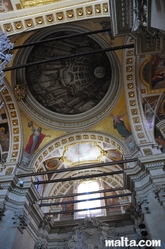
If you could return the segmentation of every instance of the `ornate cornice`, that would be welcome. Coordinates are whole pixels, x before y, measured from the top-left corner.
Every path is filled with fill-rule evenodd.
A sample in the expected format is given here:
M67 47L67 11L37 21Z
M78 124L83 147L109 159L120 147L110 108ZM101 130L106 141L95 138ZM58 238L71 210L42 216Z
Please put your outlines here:
M39 6L34 8L30 8L22 9L15 11L11 11L7 13L2 13L0 20L0 30L7 32L8 35L12 35L21 33L27 31L34 30L46 27L48 27L64 23L68 23L87 19L103 17L109 17L109 1L104 1L98 0L96 1L91 1L79 2L75 3L67 1L67 4L63 2L59 1L51 4L47 4L45 9L45 4ZM33 2L35 1L30 1Z
M161 177L162 178L165 177L165 172L163 175L163 171L165 163L164 158L164 154L159 154L157 155L153 155L149 157L147 157L139 158L138 162L136 167L131 169L126 169L124 172L124 183L125 187L132 191L139 189L141 191L143 190L144 192L149 190L150 192L152 188L148 188L152 181L156 179L157 182L162 182ZM154 169L155 173L152 172Z

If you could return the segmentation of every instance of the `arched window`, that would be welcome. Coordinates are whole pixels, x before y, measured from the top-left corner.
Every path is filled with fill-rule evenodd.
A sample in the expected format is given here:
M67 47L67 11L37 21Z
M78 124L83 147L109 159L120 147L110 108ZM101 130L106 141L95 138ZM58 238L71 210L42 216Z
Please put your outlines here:
M77 203L75 203L75 209L79 210L83 209L87 209L86 210L77 212L75 212L75 219L82 218L83 218L86 216L104 216L106 211L105 212L105 209L98 208L105 205L104 200L100 200L100 197L104 195L101 193L94 193L92 194L89 192L98 191L101 189L102 189L101 182L98 180L86 180L82 182L77 184L76 185L75 190L76 192L81 194L76 197L76 200L84 200ZM91 200L91 199L95 199L96 200ZM92 209L92 208L96 208L97 209ZM84 194L84 195L82 194L83 192Z

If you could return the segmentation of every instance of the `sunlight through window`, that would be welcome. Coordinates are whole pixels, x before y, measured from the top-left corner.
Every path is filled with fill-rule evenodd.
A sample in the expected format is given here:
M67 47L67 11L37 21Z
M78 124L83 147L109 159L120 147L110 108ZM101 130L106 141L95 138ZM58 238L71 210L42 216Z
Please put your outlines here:
M100 193L96 193L90 194L89 192L95 191L99 191L100 189L100 185L98 181L94 181L90 180L89 181L85 181L79 184L77 188L77 192L80 193L84 193L84 195L81 195L77 197L77 200L84 200L86 201L78 202L76 205L76 209L85 209L87 210L77 212L76 217L77 218L82 218L86 216L101 216L105 214L103 214L103 210L98 207L102 207L102 200L100 200L101 195ZM91 209L97 207L99 209ZM96 200L91 200L91 199L95 199Z

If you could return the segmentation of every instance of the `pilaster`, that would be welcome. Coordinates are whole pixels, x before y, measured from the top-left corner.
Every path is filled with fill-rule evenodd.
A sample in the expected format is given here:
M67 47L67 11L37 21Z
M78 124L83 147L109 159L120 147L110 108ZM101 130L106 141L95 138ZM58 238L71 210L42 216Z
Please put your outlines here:
M165 236L164 238L165 230L165 211L164 207L165 199L165 184L164 186L165 177L164 164L165 166L164 154L159 154L148 157L138 158L137 166L131 169L126 169L124 173L124 183L127 188L132 191L132 203L136 212L135 220L137 224L140 222L144 222L146 226L147 232L148 230L149 239L161 240L162 246L161 248L165 248Z
M11 175L10 176L6 176L0 177L0 183L1 181L0 188L1 188L0 195L0 224L3 228L0 232L0 249L15 249L22 248L26 249L33 248L37 240L40 233L40 225L43 221L44 215L39 207L37 203L39 198L39 195L34 185L30 181L22 182L20 185L20 181L15 177ZM44 230L46 231L44 236L46 237L48 233L48 230ZM41 235L43 232L41 230Z

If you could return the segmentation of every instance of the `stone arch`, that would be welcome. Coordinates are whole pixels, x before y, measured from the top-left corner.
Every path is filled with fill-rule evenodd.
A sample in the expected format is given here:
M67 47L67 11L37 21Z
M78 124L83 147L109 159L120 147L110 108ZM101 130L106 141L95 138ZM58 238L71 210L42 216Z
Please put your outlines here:
M22 150L23 138L21 134L22 134L22 125L20 117L20 115L17 102L10 86L6 79L4 81L5 88L0 93L3 103L4 101L4 105L3 107L5 110L7 116L7 120L9 128L9 148L8 155L6 159L6 165L7 167L5 171L5 174L9 174L13 173L13 169L14 169L13 165L16 165L21 160L22 154Z
M29 165L29 169L33 167L33 170L37 172L45 170L44 167L44 162L49 159L54 157L59 153L60 158L63 152L68 147L77 144L90 143L94 143L94 144L98 143L100 147L104 150L108 150L114 149L119 151L123 157L129 154L129 150L123 142L115 137L111 135L105 133L94 131L86 131L80 132L70 133L55 139L42 148L34 157ZM83 163L84 164L78 163L73 165L80 167L79 171L64 172L57 174L53 174L49 179L52 180L61 179L61 181L53 184L47 184L43 186L44 190L42 196L54 196L63 195L67 193L74 185L74 181L62 181L63 178L75 177L78 176L101 173L121 170L121 167L114 162L114 165L110 167L106 166L107 167L100 167L89 169L81 170L81 166L88 165ZM103 177L103 182L107 184L110 188L119 187L123 187L123 180L122 176L118 175L108 176ZM63 168L72 167L67 161L63 161L58 165L57 169ZM106 160L106 155L105 157L103 153L102 156L99 160L102 162L112 161L112 159ZM50 199L48 202L54 203L56 200ZM45 180L48 179L46 175L44 177ZM90 161L85 163L95 163ZM46 207L42 210L48 210ZM124 193L126 192L124 189Z
M41 167L43 167L43 162L48 159L56 156L56 153L59 149L60 151L59 153L63 150L65 146L68 146L74 143L81 144L79 143L86 142L97 142L101 144L103 146L105 146L106 150L114 148L115 149L119 150L123 156L129 156L130 152L127 146L119 139L114 136L109 134L96 131L83 131L81 132L76 132L67 134L57 138L50 142L46 145L40 150L38 151L31 161L29 165L29 168L33 168L36 172Z

